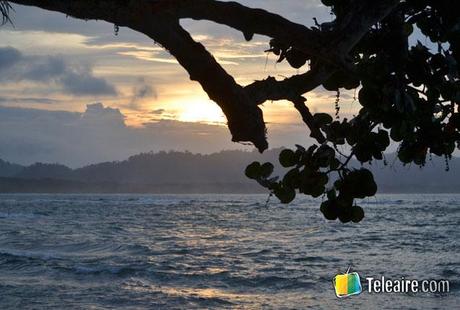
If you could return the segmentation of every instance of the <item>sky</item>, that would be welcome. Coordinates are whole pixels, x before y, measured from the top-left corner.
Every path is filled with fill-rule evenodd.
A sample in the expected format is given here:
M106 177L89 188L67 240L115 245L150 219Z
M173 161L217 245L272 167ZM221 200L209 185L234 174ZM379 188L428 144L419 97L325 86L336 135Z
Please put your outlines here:
M59 162L73 167L104 161L120 160L140 152L167 150L188 150L193 152L208 153L228 149L253 149L252 147L231 142L231 136L225 125L226 121L219 107L209 99L198 83L190 81L186 72L170 55L148 38L124 27L115 35L114 26L106 22L77 20L64 15L35 8L14 5L13 25L0 26L0 159L23 164L38 162ZM303 72L308 68L293 69L284 64L277 64L275 56L267 54L269 37L256 36L250 43L245 41L242 34L228 27L204 21L181 20L182 24L196 40L204 44L224 67L242 86L271 75L280 78ZM266 102L262 107L267 124L270 147L292 146L296 143L309 145L308 131L295 109L287 102ZM324 22L332 19L328 9L315 0L247 0L238 2L249 6L263 8L308 26L313 25L313 16ZM317 89L307 95L309 107L315 112L334 112L335 93ZM342 93L341 102L342 116L354 113L357 107L352 93Z

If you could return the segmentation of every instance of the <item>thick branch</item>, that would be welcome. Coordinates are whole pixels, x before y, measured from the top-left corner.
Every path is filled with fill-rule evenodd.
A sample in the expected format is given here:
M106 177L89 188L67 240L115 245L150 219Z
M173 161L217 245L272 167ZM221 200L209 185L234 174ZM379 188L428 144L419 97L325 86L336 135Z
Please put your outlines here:
M281 81L277 81L274 77L269 77L264 80L254 82L246 86L245 89L254 101L257 104L261 104L268 100L294 100L300 96L314 89L323 83L336 69L324 66L320 66L305 73L287 78Z
M145 34L160 44L171 53L188 72L192 80L198 81L209 96L213 100L221 107L228 120L228 125L233 137L232 140L236 142L252 142L261 152L269 146L266 140L266 130L262 112L242 88L217 62L203 46L192 39L188 32L181 28L176 18L161 10L161 14L152 11L152 2L146 1L132 1L122 4L116 1L98 0L63 1L51 0L40 1L36 0L18 0L13 2L37 6L46 9L62 12L78 18L91 19L101 19L122 26L126 26Z
M182 66L189 72L191 79L199 82L212 100L216 101L227 116L228 122L234 141L251 141L261 150L266 149L265 128L261 110L256 106L267 100L275 100L286 99L294 102L305 93L319 86L337 69L352 69L352 64L347 61L347 55L369 30L374 25L388 15L399 4L400 0L377 0L373 1L351 0L349 10L337 20L333 31L314 31L306 27L289 21L278 15L259 9L251 9L237 3L212 0L141 0L134 1L82 0L62 1L58 0L11 0L15 3L35 6L64 13L82 19L99 19L142 32L161 44L174 55ZM201 44L194 42L188 33L178 25L179 18L204 19L227 25L243 32L248 40L256 33L275 38L306 53L319 59L314 69L309 72L279 81L271 77L262 81L257 81L243 88L234 81L206 50ZM306 121L305 114L306 107L304 103L295 105Z
M176 19L188 18L213 21L217 23L227 25L244 33L246 38L251 38L253 34L260 34L275 38L304 52L309 55L319 58L325 63L333 64L341 66L346 55L370 28L374 24L382 19L398 4L400 0L378 0L372 1L356 0L350 2L350 13L346 15L338 22L336 31L331 32L327 31L323 32L312 30L305 26L290 21L280 16L261 9L253 9L234 2L225 2L213 0L149 0L127 1L122 5L117 1L97 0L93 1L83 0L78 1L34 0L14 0L10 2L28 5L33 5L52 10L60 11L81 18L90 18L103 19L114 23L113 15L125 15L136 14L140 7L144 14L157 15L168 15ZM80 9L88 7L107 7L107 12L113 16L98 16L98 10L93 9L83 14L78 14L70 7L76 7ZM116 24L130 26L120 21ZM117 6L122 8L121 12L116 11Z
M233 141L237 142L244 141L250 141L261 151L265 150L268 146L266 139L266 130L262 112L259 107L255 104L241 86L235 82L234 78L227 73L217 62L213 56L199 43L195 42L190 35L179 25L177 21L170 20L163 23L161 28L149 23L138 29L147 34L165 47L178 61L188 72L191 80L198 81L211 99L217 103L222 109L227 118L229 128L233 136Z
M355 46L374 24L386 16L399 4L400 0L376 0L372 1L362 0L349 1L350 10L338 20L332 32L326 31L321 32L310 29L303 25L292 22L280 16L261 9L252 9L235 2L225 2L213 0L158 0L158 7L167 8L178 18L190 18L198 20L207 20L226 25L243 32L246 38L251 38L255 33L278 39L289 46L293 46L307 54L321 59L324 63L344 66L344 60L349 51Z
M238 3L234 2L227 2L212 0L160 0L160 2L168 3L170 7L179 18L191 18L197 20L207 20L229 26L242 32L248 40L255 34L259 34L278 39L289 45L301 47L303 51L310 55L314 55L319 56L324 36L321 35L319 31L314 31L303 25L292 22L284 18L279 15L268 12L266 10L249 8Z
M327 63L317 64L313 69L306 73L299 75L295 75L289 78L279 81L272 77L247 85L245 88L258 105L267 100L280 100L284 99L291 100L297 98L305 93L314 89L326 81L337 69L348 70L353 66L345 60L352 49L365 35L371 27L391 13L399 3L399 0L378 0L372 1L356 0L350 2L350 11L338 21L330 42L321 49L322 59L327 59ZM298 49L303 47L295 44Z
M292 100L294 104L294 106L298 111L301 115L304 122L309 128L311 132L310 137L315 138L318 142L322 144L322 143L326 142L326 140L320 129L317 125L311 113L308 108L305 104L306 99L302 97L299 97Z

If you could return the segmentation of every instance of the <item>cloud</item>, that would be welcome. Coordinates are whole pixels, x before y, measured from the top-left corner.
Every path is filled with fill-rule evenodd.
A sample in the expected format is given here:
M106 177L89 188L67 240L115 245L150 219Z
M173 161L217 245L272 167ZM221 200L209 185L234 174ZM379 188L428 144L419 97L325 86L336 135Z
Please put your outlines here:
M150 96L154 97L155 99L157 98L157 94L155 90L154 90L152 86L145 84L141 85L135 90L135 96L133 96L137 99L140 99Z
M130 103L126 106L129 108L133 110L140 110L140 108L139 101L143 99L148 97L152 97L154 100L158 99L158 94L156 90L152 85L153 84L145 80L145 78L139 78L133 90L133 94Z
M27 103L38 104L52 104L60 102L61 101L49 98L31 97L1 97L0 95L0 103L24 103L29 104Z
M42 57L38 57L30 56L28 57L21 55L21 60L22 64L16 67L16 72L11 72L12 75L17 75L14 77L18 80L28 80L40 82L48 82L53 79L65 75L67 70L67 66L62 58L54 57L50 56ZM1 56L1 49L0 54Z
M147 120L144 125L147 125L153 122L157 122L163 120L177 120L177 115L173 111L169 111L163 108L158 108L160 109L155 109L151 111L138 116L139 118Z
M200 153L209 153L219 151L223 149L254 149L250 146L245 146L231 142L231 136L226 126L184 122L173 120L163 120L147 123L142 127L130 127L125 125L125 116L117 109L105 106L101 103L88 104L85 112L50 111L46 110L4 107L0 107L0 158L6 160L23 164L29 164L37 161L46 162L58 162L75 167L97 162L120 160L141 152L168 150L187 150ZM291 146L295 143L309 144L308 133L304 126L289 126L269 124L269 136L271 147L277 147L282 145Z
M158 109L151 111L150 114L157 115L161 115L165 113L166 112L165 109Z
M159 54L163 54L166 52L160 51L161 52L143 51L122 51L117 54L124 56L130 56L140 60L150 61L155 62L173 64L178 64L177 60L176 60L170 56L167 55L163 57L156 56Z
M63 87L64 91L70 94L75 95L116 95L117 93L114 87L108 83L105 79L94 77L90 71L86 71L81 72L75 71L70 71L65 74L59 78L59 81Z
M202 105L187 104L189 99L206 100L205 94L195 84L188 81L188 77L173 57L146 36L123 27L116 37L113 32L113 25L102 21L81 21L61 14L27 6L14 5L15 11L13 15L15 29L8 25L0 29L0 45L12 45L19 49L0 47L0 82L1 102L37 103L54 103L46 98L51 93L62 100L61 93L73 96L73 101L65 99L51 107L55 109L75 109L87 102L86 96L116 96L117 89L106 80L94 74L93 66L83 65L93 59L103 59L97 72L107 72L120 86L120 101L123 95L123 102L110 103L125 108L131 103L134 108L143 107L141 121L149 122L143 127L134 128L125 125L125 116L119 110L104 106L100 103L88 105L84 113L46 111L42 110L0 107L0 158L22 163L29 163L37 161L66 163L74 166L108 160L118 160L143 151L176 150L187 150L204 153L246 147L231 142L231 135L225 126L176 121L184 107ZM185 19L180 21L198 41L202 42L240 83L248 83L268 76L287 76L291 71L285 70L283 66L270 59L267 66L264 51L268 45L267 37L257 36L250 42L245 42L242 33L225 26L209 22ZM303 24L313 24L312 16L322 15L324 20L330 20L329 10L317 8L320 1L288 0L239 0L244 4L254 7L261 7L280 14ZM288 115L286 123L292 120L300 125L290 125L268 124L270 147L308 142L308 132L298 116L294 117ZM141 79L125 92L125 86L131 84L136 73L146 77ZM150 98L156 99L160 95L162 101L155 107L147 103ZM273 109L272 116L286 113L281 109ZM141 114L141 110L133 112L128 110L126 116ZM197 114L204 114L206 110L195 109ZM55 56L58 53L71 56Z
M11 47L0 47L0 82L5 83L12 82L29 81L37 83L54 83L59 86L64 93L72 95L85 96L113 96L117 95L116 89L104 79L93 75L92 69L89 65L85 65L70 63L61 57L57 56L38 56L34 55L30 56L22 54L20 51Z
M4 47L6 48L0 48L0 72L11 66L12 66L18 62L22 57L21 53L17 50L13 48L9 47Z
M80 121L86 126L99 128L103 127L114 128L126 128L124 121L126 117L121 113L119 109L108 107L104 107L103 103L94 103L92 104L88 104L84 113L82 113Z

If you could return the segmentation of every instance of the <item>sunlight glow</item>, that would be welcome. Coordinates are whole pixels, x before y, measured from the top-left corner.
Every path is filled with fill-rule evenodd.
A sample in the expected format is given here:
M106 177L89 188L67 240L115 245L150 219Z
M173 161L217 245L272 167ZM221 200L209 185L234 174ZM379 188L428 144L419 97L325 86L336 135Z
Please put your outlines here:
M218 124L224 124L226 121L225 117L220 107L210 100L206 101L200 100L194 100L182 104L180 111L178 111L177 120L185 122L200 122Z

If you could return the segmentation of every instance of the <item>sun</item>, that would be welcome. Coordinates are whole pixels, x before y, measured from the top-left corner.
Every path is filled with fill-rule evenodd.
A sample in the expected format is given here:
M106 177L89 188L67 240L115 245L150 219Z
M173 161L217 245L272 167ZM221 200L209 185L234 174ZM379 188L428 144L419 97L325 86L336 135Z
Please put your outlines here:
M227 121L220 107L213 102L209 100L192 100L182 104L181 107L177 113L177 120L184 122L198 122L218 124L223 124Z

